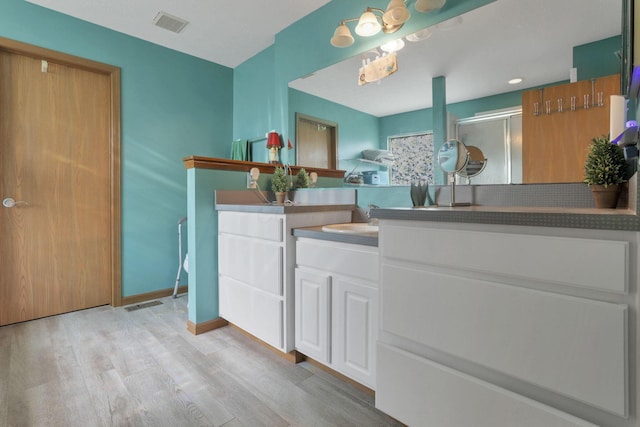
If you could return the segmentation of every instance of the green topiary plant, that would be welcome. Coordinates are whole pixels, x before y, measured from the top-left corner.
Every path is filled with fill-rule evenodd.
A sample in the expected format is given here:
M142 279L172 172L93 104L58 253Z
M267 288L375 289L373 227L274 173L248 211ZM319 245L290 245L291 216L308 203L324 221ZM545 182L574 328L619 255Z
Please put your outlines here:
M301 167L297 175L296 182L296 188L308 188L309 186L309 176L305 169Z
M273 174L272 179L271 185L272 191L277 192L287 192L289 186L286 174L284 168L280 167L276 167Z
M609 137L604 136L593 138L588 153L585 164L585 177L583 182L589 185L601 185L605 187L619 184L625 181L626 169L626 163L622 148L610 142Z

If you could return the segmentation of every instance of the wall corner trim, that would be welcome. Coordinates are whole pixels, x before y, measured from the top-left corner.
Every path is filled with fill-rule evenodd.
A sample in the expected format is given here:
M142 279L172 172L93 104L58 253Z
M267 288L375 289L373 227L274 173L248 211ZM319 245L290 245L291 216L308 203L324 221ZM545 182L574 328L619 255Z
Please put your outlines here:
M197 335L229 325L225 319L220 318L216 318L205 322L199 323L194 323L190 321L187 321L187 330L194 335Z

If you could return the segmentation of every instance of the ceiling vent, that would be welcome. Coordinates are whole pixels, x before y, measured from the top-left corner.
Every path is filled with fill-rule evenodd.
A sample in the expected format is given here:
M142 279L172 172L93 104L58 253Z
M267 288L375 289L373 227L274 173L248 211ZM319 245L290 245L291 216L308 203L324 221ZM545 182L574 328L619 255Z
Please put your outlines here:
M179 33L188 23L188 21L182 19L162 11L161 11L154 17L153 23L157 26L166 29L175 33Z

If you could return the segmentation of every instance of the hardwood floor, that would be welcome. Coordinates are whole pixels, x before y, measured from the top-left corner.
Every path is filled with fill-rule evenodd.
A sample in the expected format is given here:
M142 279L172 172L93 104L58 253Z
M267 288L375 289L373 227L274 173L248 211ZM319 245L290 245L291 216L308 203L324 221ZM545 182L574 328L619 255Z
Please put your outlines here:
M395 426L400 424L375 409L371 396L305 362L294 365L228 326L195 337L186 330L187 297L159 299L163 304L132 311L106 306L0 327L0 426L226 426Z

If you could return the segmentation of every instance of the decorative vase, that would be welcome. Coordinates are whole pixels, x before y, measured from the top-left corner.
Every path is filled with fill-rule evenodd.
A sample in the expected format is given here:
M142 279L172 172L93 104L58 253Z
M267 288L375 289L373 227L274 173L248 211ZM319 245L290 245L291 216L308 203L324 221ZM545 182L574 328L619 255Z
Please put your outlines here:
M410 191L410 196L414 207L418 208L433 205L433 201L432 201L428 191L428 182L421 180L415 180L411 182Z
M621 190L621 185L610 185L606 187L601 185L591 185L592 195L593 193L596 208L603 209L616 209Z
M284 204L286 197L287 192L275 192L276 202L279 204Z

